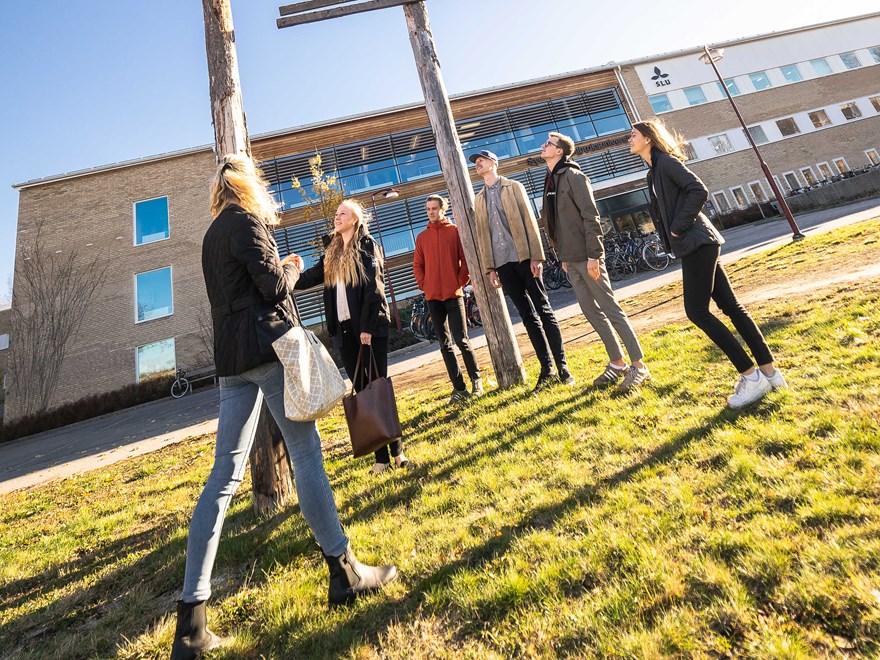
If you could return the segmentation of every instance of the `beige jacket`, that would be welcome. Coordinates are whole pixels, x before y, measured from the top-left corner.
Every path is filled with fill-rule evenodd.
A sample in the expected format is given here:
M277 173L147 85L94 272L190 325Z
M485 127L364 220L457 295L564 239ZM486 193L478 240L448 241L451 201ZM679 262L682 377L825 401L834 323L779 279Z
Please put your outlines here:
M519 182L500 177L502 207L509 224L515 248L520 261L530 260L543 261L545 257L537 223L524 187ZM490 234L486 194L486 186L475 196L475 207L476 242L483 271L487 273L496 269Z

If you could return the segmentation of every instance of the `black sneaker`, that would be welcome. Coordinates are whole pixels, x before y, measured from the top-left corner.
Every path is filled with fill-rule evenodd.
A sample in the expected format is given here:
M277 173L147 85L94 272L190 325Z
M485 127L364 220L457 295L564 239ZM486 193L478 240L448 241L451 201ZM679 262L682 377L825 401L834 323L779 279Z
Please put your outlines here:
M576 382L576 380L569 370L566 368L559 371L559 380L563 385L568 386L573 386Z
M557 374L553 372L539 374L538 379L533 391L536 392L545 388L552 385L557 376Z

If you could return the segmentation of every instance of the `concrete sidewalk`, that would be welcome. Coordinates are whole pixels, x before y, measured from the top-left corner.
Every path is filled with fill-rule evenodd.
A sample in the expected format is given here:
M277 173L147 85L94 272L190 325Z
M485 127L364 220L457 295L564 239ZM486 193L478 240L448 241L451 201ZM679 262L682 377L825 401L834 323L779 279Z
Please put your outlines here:
M187 438L216 431L219 402L217 388L212 387L178 399L164 399L0 445L0 494L9 492L105 466L127 458L154 451ZM775 219L724 231L726 241L721 262L726 263L756 252L767 251L790 241L791 231L784 219ZM872 199L845 206L799 215L797 221L802 231L809 236L830 231L880 215L880 200ZM391 357L388 375L395 376L441 360L437 344L425 342ZM614 283L618 298L624 299L678 280L680 267L676 264L661 273L642 273L627 281ZM560 321L581 314L571 289L561 289L550 293L550 299ZM486 340L481 330L471 333L473 347L485 347ZM514 309L509 307L517 335L525 331Z

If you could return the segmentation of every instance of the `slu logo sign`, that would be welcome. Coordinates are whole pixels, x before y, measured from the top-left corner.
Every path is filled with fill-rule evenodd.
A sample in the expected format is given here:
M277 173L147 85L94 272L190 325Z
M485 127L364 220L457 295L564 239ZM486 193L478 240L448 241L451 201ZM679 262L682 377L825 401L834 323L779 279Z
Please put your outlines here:
M653 70L655 75L651 77L651 80L654 81L657 87L661 87L670 85L669 74L661 72L660 68L655 66Z

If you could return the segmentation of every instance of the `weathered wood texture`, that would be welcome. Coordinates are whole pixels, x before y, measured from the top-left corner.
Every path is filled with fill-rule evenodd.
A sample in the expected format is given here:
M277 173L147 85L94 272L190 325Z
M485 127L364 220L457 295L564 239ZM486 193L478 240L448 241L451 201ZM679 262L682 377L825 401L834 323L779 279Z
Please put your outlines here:
M250 153L238 71L233 24L229 0L202 0L205 26L206 48L210 85L210 94L215 136L215 152L218 160L229 153ZM253 486L253 505L257 515L269 515L289 502L293 492L293 482L289 458L279 429L264 403L251 453L251 474Z
M480 264L474 236L474 195L467 167L456 130L452 111L441 74L439 61L431 34L424 2L415 2L403 7L411 43L425 99L427 114L434 133L441 168L448 190L468 263L474 265ZM490 354L497 378L501 387L509 387L523 382L525 375L522 358L515 337L506 305L501 292L490 285L481 267L472 266L470 270L483 322Z
M290 5L280 8L282 18L277 19L277 27L282 28L305 24L365 12L388 8L414 2L418 0L367 0L363 2L351 3L347 2L342 6L310 12L298 7L309 4L313 7L325 7L342 3L336 2L324 2L320 0L314 0L311 2L307 2Z

